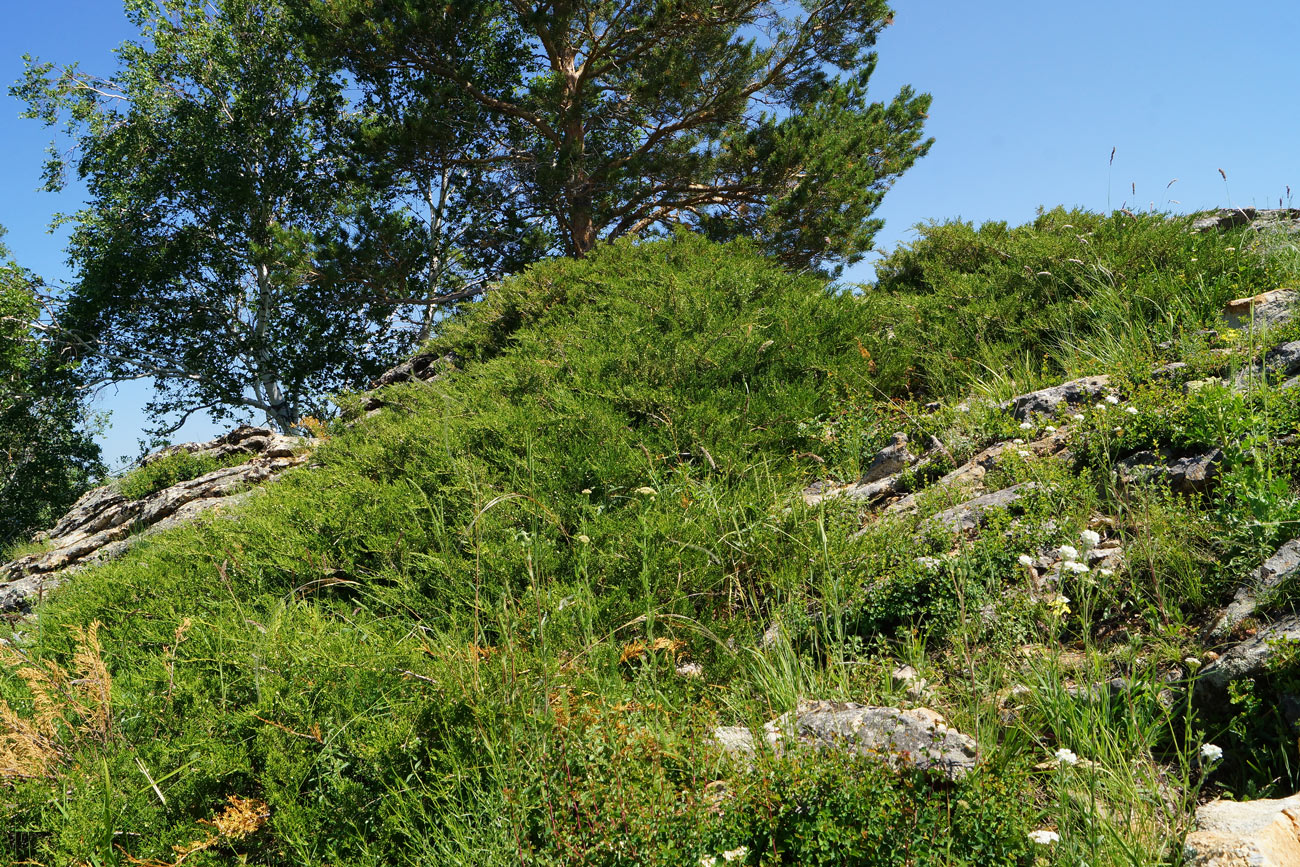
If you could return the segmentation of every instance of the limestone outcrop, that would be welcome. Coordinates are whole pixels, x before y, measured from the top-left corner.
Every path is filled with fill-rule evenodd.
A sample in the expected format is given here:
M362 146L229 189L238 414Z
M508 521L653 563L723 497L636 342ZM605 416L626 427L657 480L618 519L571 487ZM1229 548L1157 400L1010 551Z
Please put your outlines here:
M244 426L211 441L173 446L148 456L141 462L144 466L181 452L220 459L248 455L248 461L211 471L194 479L183 481L139 499L129 500L112 484L92 490L79 499L54 527L36 537L45 549L0 565L0 611L9 612L25 609L33 599L50 590L79 568L119 556L144 536L181 525L210 510L227 505L251 485L257 485L306 460L308 451L303 440L278 434L266 428Z
M1202 806L1196 811L1196 830L1187 836L1184 845L1185 864L1192 867L1300 867L1300 794L1289 798L1239 802L1216 800Z
M927 708L901 709L822 700L801 700L795 709L764 725L763 742L778 754L797 744L820 749L835 749L881 760L892 766L940 770L951 778L959 778L975 767L979 750L974 739L948 726L940 714ZM753 734L743 726L715 728L713 740L728 752L738 756L753 755L757 747Z

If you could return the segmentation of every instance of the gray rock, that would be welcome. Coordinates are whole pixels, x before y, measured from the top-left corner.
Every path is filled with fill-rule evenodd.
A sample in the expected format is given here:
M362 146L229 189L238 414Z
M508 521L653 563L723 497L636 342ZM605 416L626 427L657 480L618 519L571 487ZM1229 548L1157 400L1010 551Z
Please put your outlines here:
M1217 484L1222 456L1218 448L1207 453L1179 458L1168 465L1170 488L1177 493L1190 494L1207 492Z
M1005 453L1012 449L1028 451L1037 457L1051 456L1068 457L1065 449L1068 439L1068 432L1062 429L1022 446L1007 442L997 443L983 450L966 463L949 472L934 483L934 487L951 488L967 488L978 490L983 487L983 480L988 471L994 468ZM917 505L915 495L908 495L890 504L885 511L889 513L915 512Z
M1032 482L1024 482L1003 490L981 496L938 513L927 519L926 523L931 526L938 525L945 527L955 532L963 532L975 530L984 524L990 512L1010 507L1039 486Z
M1199 233L1235 228L1248 225L1256 230L1295 231L1296 221L1300 220L1300 209L1288 208L1262 209L1248 208L1225 208L1202 215L1191 223L1191 230Z
M1286 543L1259 567L1237 591L1234 598L1212 629L1211 635L1223 636L1243 620L1253 615L1257 608L1260 600L1300 572L1300 538Z
M895 708L867 706L849 702L801 700L795 711L783 715L765 726L765 740L777 751L783 750L792 742L824 749L837 749L881 759L892 766L910 766L937 769L954 778L962 776L976 765L978 754L975 740L949 727L941 715L927 708L900 710Z
M371 391L395 384L413 381L431 382L436 380L447 370L454 369L457 359L455 355L450 353L443 355L426 353L417 355L385 372L371 383ZM386 405L380 395L372 393L363 408L367 414L372 413Z
M1231 208L1214 211L1197 218L1191 225L1191 230L1200 233L1233 228L1246 225L1255 219L1257 212L1255 208Z
M1291 289L1277 289L1254 296L1231 300L1224 308L1223 315L1228 327L1235 329L1253 328L1260 329L1273 327L1282 324L1291 319L1298 293Z
M1117 461L1115 466L1121 483L1126 486L1144 483L1165 484L1176 493L1191 494L1208 492L1217 484L1222 454L1217 448L1205 453L1177 458L1164 451L1140 451Z
M1151 372L1152 378L1159 378L1171 380L1175 380L1182 377L1189 368L1188 364L1184 362L1174 362L1154 368Z
M1196 695L1203 700L1216 699L1225 693L1230 682L1262 673L1276 654L1279 644L1300 641L1300 615L1291 615L1277 620L1251 638L1236 645L1203 669L1196 682Z
M17 611L53 588L79 568L119 556L146 536L190 522L203 513L238 501L244 488L264 482L308 458L303 441L265 429L244 426L212 441L171 446L142 460L143 465L180 452L219 457L235 454L253 455L247 462L231 467L220 468L198 478L182 482L138 500L127 500L112 484L86 493L52 529L38 538L47 545L46 550L0 565L0 611Z
M1196 830L1187 835L1184 844L1185 864L1189 867L1300 867L1300 794L1289 798L1238 802L1234 801L1216 800L1197 808Z
M754 755L756 751L754 735L749 729L743 726L720 726L713 729L712 736L713 742L727 753L737 757L745 757Z
M911 767L940 770L951 778L959 778L974 767L978 759L976 740L949 727L942 716L926 707L907 710L819 700L801 700L795 710L764 725L763 742L778 755L796 745L820 749L836 749L880 760L894 767ZM716 727L712 733L712 742L743 761L755 754L759 741L743 726Z
M911 453L908 448L908 436L902 432L898 432L893 435L891 443L877 453L859 481L859 485L866 485L896 474L917 462L919 458Z
M1109 385L1109 377L1102 375L1081 378L1070 382L1015 397L998 405L1000 409L1009 410L1016 419L1025 420L1035 413L1052 414L1063 405L1073 405L1085 402L1099 395Z

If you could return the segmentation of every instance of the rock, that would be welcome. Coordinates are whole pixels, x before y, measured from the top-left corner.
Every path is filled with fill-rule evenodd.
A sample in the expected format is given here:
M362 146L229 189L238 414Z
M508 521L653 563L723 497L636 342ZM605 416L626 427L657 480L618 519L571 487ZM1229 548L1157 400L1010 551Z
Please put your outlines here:
M1210 377L1205 379L1188 381L1183 384L1183 393L1190 394L1206 388L1221 386L1226 383L1223 379L1216 377Z
M1233 329L1254 328L1258 329L1276 326L1290 320L1299 293L1291 289L1278 289L1251 297L1235 299L1229 302L1224 308L1223 315L1228 327Z
M712 741L726 752L737 757L753 756L756 752L754 735L749 729L743 726L721 726L713 728Z
M1184 858L1188 867L1293 867L1300 864L1300 794L1289 798L1240 802L1216 800L1197 808L1196 828L1184 841Z
M965 532L977 529L985 523L988 513L995 510L1009 508L1039 486L1035 482L1024 482L999 491L981 496L938 513L927 519L926 524L931 526L941 525L955 532Z
M780 752L792 738L803 744L825 749L838 749L882 759L892 766L909 766L939 769L952 778L960 777L973 768L977 759L977 744L973 739L947 726L943 717L931 709L921 708L905 711L894 708L866 706L849 702L801 700L795 711L783 715L765 726L765 740Z
M1121 482L1126 487L1141 483L1163 483L1176 493L1189 494L1209 492L1218 481L1219 466L1222 456L1220 450L1214 449L1206 453L1176 458L1166 451L1139 451L1116 462L1115 467Z
M861 486L895 475L918 461L918 457L914 456L908 449L908 436L902 432L897 432L893 436L890 444L877 453L859 481Z
M1190 227L1192 231L1202 233L1212 231L1229 229L1248 225L1257 230L1272 230L1295 231L1295 221L1300 220L1300 209L1288 208L1262 209L1248 208L1228 208L1210 212L1194 220Z
M983 487L983 479L1009 449L1026 450L1037 457L1052 456L1063 456L1067 454L1064 450L1068 440L1068 431L1059 430L1030 443L1021 446L1006 442L998 443L983 450L966 463L958 467L936 481L934 486L948 488L963 487L978 490ZM914 512L917 507L915 495L908 495L890 504L885 511L889 513Z
M1249 224L1255 218L1257 211L1253 208L1230 208L1211 212L1194 220L1191 226L1192 231L1199 233L1233 228Z
M20 610L80 568L119 556L144 537L187 523L203 513L238 501L244 488L264 482L307 459L308 453L302 440L278 434L268 429L244 426L212 441L171 446L143 459L145 465L181 452L221 458L233 454L253 455L246 463L218 469L192 480L184 481L138 500L128 500L111 484L85 494L53 528L38 537L48 548L0 566L0 611Z
M978 756L977 744L973 739L949 727L942 716L927 708L900 710L896 708L868 706L850 702L801 700L796 709L764 725L764 742L779 755L795 744L821 749L835 749L881 760L893 767L911 767L940 770L951 778L959 778L975 767ZM756 739L744 726L716 727L712 734L713 741L734 756L742 759L756 753Z
M1109 377L1103 375L1086 377L1041 390L1018 396L998 405L1000 409L1009 410L1014 417L1023 421L1035 413L1052 414L1063 405L1075 405L1094 398L1102 392L1109 384Z
M1225 635L1239 623L1254 614L1260 599L1300 572L1300 538L1286 543L1257 569L1237 591L1233 599L1210 633L1215 636Z
M1174 362L1153 368L1150 375L1154 378L1160 378L1174 380L1183 376L1185 371L1189 369L1189 365L1184 362Z
M1290 615L1273 622L1254 636L1234 646L1203 669L1196 682L1196 694L1203 699L1214 699L1224 694L1230 682L1242 678L1254 676L1264 671L1276 653L1280 643L1300 641L1300 615Z
M841 485L825 481L816 482L804 489L801 496L807 505L814 506L831 499L841 498L860 503L873 503L901 491L903 472L908 469L920 469L930 462L930 456L918 457L912 454L908 448L908 439L905 433L899 432L893 436L891 444L877 453L859 481L853 484Z
M1177 493L1188 494L1208 492L1217 484L1222 455L1218 448L1206 453L1180 458L1168 465L1170 475L1169 482L1171 489Z
M415 356L387 371L371 382L372 391L391 385L411 381L419 381L430 382L436 380L445 371L454 367L457 360L454 354L439 355L426 353ZM368 414L383 407L385 403L379 395L371 393L363 410Z

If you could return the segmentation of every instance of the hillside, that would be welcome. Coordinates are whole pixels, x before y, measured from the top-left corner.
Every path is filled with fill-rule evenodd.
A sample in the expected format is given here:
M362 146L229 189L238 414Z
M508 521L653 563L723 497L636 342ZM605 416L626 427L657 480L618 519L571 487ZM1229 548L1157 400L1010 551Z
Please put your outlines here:
M1202 220L1056 210L1023 227L935 223L880 264L878 283L850 293L783 270L744 244L715 245L696 237L602 247L587 260L543 262L493 288L375 393L341 398L344 414L252 497L145 538L22 602L0 644L0 861L48 864L865 864L1178 864L1201 802L1286 797L1300 789L1293 551L1300 510L1300 321L1289 317L1300 261L1293 213L1227 213ZM159 494L140 480L124 504Z

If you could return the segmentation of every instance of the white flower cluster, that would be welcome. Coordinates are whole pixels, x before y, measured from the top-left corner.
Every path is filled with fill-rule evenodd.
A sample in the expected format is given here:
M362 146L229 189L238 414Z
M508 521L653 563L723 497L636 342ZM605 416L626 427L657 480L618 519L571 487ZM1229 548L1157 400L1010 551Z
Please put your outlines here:
M743 845L731 850L725 851L721 854L721 863L729 863L745 859L749 853L749 849ZM719 858L716 856L705 856L699 859L700 867L716 867L719 863Z
M1048 846L1059 842L1060 838L1059 834L1054 831L1043 829L1028 832L1028 838L1034 843L1039 845Z
M1061 748L1055 751L1054 756L1058 763L1063 766L1070 766L1078 764L1079 760L1078 756L1071 750L1067 748Z
M1200 754L1203 762L1210 764L1219 762L1223 756L1223 751L1221 747L1210 743L1206 743L1201 747Z

